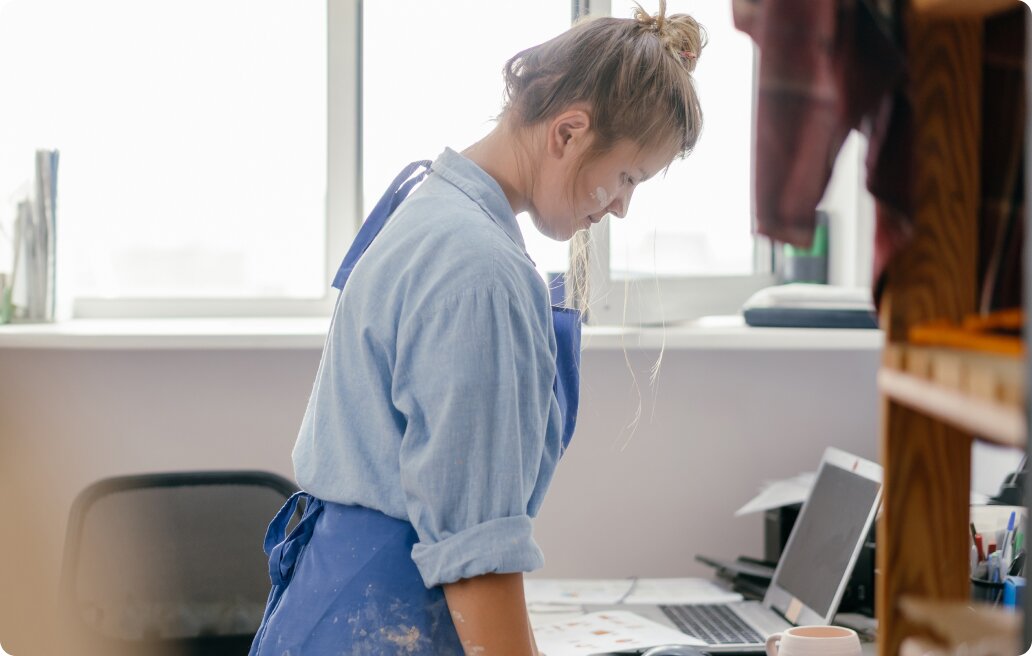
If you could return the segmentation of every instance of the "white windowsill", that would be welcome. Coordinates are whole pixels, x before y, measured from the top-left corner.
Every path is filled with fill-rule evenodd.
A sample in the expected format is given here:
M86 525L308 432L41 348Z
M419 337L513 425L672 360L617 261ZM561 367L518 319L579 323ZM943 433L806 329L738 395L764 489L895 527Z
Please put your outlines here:
M125 350L204 349L322 349L329 324L329 318L242 318L226 319L75 320L56 324L16 324L0 326L0 348L87 349ZM708 317L692 323L663 328L647 327L586 326L582 335L585 350L628 349L657 349L664 345L668 349L795 350L879 350L883 343L883 332L876 330L752 328L744 325L741 317Z

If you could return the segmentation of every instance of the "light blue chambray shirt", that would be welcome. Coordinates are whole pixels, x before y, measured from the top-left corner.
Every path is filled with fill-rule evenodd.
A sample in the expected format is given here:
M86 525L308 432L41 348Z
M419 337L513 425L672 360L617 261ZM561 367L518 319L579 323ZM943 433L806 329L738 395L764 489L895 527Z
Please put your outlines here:
M312 392L292 455L297 481L304 490L327 501L364 506L413 523L419 538L411 553L427 587L493 572L531 571L543 566L543 556L532 536L531 520L537 513L560 457L562 424L558 402L553 391L556 346L547 287L527 254L516 219L498 183L471 161L449 149L437 158L426 181L400 206L356 266L339 297Z

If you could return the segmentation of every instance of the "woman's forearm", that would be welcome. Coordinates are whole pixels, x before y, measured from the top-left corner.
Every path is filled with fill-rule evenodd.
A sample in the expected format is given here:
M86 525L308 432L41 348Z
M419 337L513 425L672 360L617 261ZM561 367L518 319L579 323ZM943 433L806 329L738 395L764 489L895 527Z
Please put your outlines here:
M472 656L537 656L525 602L522 573L504 574L488 574L445 585L444 592L453 621L466 654Z

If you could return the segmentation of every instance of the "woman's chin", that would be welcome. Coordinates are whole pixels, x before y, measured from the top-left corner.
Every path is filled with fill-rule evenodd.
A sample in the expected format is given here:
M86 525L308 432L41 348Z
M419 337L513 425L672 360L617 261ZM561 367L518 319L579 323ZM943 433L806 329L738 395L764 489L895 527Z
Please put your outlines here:
M560 242L567 241L581 228L580 226L570 225L564 223L557 225L553 222L542 220L532 212L531 215L532 222L539 233L548 238Z
M578 232L586 228L571 226L561 231L556 231L557 234L545 235L556 241L563 242L569 241Z

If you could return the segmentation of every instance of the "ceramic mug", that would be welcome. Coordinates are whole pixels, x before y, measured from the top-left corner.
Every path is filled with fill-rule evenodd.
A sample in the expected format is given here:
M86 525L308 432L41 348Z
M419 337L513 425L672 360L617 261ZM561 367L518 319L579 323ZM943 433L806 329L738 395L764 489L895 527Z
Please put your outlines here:
M771 656L861 656L861 646L857 633L851 629L835 626L798 626L769 636L766 641L766 655Z

